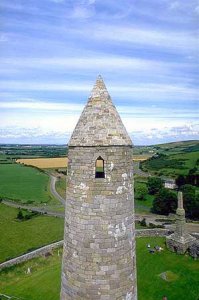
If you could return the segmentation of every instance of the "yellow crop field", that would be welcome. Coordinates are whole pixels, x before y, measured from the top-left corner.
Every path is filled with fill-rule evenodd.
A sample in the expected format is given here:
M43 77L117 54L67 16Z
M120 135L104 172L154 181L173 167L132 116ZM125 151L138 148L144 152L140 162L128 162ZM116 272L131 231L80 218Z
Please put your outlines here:
M66 168L68 163L68 159L67 157L63 157L61 158L44 158L26 159L20 159L16 160L16 162L21 164L34 166L40 168L44 169L47 168Z
M151 157L152 156L147 155L149 156L145 155L134 155L133 157L133 161L144 161Z
M47 168L66 168L68 164L68 159L67 157L64 157L60 158L43 158L25 159L19 159L15 161L20 164L29 165L44 169ZM149 156L140 155L136 155L134 156L133 157L133 161L143 161L149 158ZM103 165L103 161L97 161L97 167L102 167Z

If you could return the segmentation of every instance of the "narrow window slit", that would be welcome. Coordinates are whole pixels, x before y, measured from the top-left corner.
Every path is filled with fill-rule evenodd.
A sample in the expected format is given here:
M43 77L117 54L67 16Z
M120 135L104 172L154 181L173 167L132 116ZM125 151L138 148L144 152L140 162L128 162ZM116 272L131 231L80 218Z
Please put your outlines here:
M104 165L104 161L102 157L100 156L99 156L96 161L95 168L95 178L105 178Z

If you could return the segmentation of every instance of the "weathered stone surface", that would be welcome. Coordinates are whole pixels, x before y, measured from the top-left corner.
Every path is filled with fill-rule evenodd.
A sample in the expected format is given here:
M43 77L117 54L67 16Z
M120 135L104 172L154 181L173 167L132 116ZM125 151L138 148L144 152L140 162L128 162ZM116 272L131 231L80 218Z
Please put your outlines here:
M111 101L102 79L98 78L90 99L78 123L70 141L68 155L69 162L68 167L68 178L66 204L64 252L63 256L62 279L61 300L68 299L72 300L85 299L112 299L137 299L136 277L135 242L134 213L134 205L132 163L132 155L131 142ZM104 160L104 178L95 178L96 168L96 161L99 156Z
M135 233L136 235L136 237L159 237L157 236L162 237L167 236L171 234L171 231L168 229L161 229L155 228L153 229L137 229Z
M179 254L184 254L192 244L195 240L195 238L189 234L188 234L186 230L186 226L185 211L183 207L183 199L182 192L178 192L178 207L176 211L176 228L175 232L166 238L166 242L168 249Z
M36 257L44 255L47 253L51 252L53 250L62 246L63 245L63 241L59 241L54 243L53 243L40 248L25 254L7 261L0 264L0 270L14 265L19 264L23 262L27 261Z
M74 131L71 138L69 142L69 146L89 146L128 145L132 145L131 140L112 101L104 83L100 75L99 76L88 100L87 104L82 113Z
M197 259L199 258L199 240L195 240L190 247L189 250L190 255L194 258Z

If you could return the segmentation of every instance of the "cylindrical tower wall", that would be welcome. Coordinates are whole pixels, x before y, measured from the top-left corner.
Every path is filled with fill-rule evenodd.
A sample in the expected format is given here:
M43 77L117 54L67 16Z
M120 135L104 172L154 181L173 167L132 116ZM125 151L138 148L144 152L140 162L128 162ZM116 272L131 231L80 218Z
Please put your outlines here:
M135 239L134 216L133 180L132 171L132 149L128 146L110 146L108 147L69 147L68 160L69 158L68 173L68 180L66 202L65 231L62 278L61 300L85 299L96 300L114 299L137 300L136 280ZM105 178L95 178L95 161L100 156L104 161Z

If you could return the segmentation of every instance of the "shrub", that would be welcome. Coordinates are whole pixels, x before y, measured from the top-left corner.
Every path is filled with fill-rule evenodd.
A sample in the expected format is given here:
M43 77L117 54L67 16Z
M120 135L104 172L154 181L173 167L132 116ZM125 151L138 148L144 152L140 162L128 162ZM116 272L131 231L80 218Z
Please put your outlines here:
M163 183L161 179L162 178L154 177L149 177L148 180L147 187L148 185L148 190L149 194L153 195L159 192L159 190L163 187Z
M177 197L175 193L165 188L162 188L156 195L154 199L153 204L152 211L159 214L168 214L176 211L177 205Z

